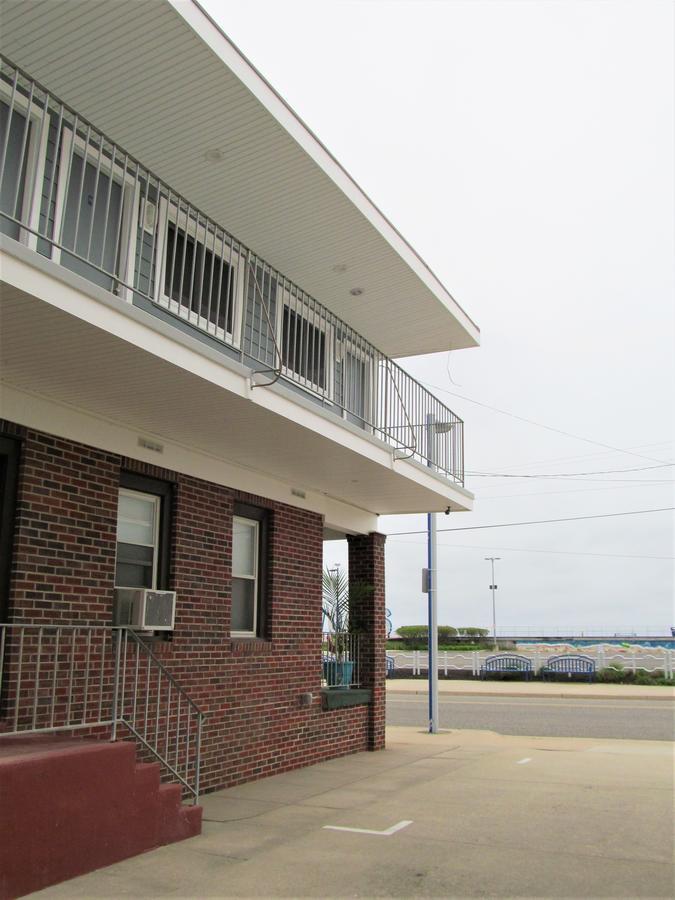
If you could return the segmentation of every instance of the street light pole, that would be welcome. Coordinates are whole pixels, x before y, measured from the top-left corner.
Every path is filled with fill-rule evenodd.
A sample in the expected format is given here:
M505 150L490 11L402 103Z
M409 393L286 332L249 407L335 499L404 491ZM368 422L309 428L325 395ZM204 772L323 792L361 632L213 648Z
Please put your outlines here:
M437 545L436 514L429 512L427 517L428 613L428 693L429 733L438 734L438 707L437 624ZM429 467L433 467L434 459L434 440L435 420L433 414L427 414L427 454Z
M429 733L436 734L439 726L438 707L438 632L437 609L437 529L435 513L427 513L427 540L428 562L427 588L428 602L428 673L429 695ZM427 459L429 467L433 469L436 464L436 435L450 432L454 426L454 422L437 422L434 415L430 413L426 418Z
M497 651L498 647L497 641L496 624L496 614L495 591L498 587L495 583L495 561L498 561L502 558L494 557L485 558L485 560L491 562L492 580L490 587L492 594L492 607L493 629L493 634L494 650Z

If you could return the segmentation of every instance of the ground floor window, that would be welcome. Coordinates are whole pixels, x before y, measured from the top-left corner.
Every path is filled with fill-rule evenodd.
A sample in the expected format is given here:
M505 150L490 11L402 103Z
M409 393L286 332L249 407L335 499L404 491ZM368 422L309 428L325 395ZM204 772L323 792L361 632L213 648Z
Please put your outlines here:
M165 482L136 475L132 473L123 473L118 496L117 531L115 586L120 587L162 589L168 589L169 563L170 513L171 485Z
M232 581L231 634L236 637L261 637L265 636L266 614L267 527L268 512L263 509L243 504L236 504L233 520L232 543Z

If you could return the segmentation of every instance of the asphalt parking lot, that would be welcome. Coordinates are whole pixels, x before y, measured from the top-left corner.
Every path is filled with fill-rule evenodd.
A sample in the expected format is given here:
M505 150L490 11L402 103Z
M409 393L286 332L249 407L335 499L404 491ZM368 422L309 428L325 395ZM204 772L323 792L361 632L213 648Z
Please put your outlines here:
M668 742L504 736L485 731L459 731L430 735L411 727L389 728L387 751L351 756L204 796L204 833L38 893L46 897L621 897L672 897L673 747Z

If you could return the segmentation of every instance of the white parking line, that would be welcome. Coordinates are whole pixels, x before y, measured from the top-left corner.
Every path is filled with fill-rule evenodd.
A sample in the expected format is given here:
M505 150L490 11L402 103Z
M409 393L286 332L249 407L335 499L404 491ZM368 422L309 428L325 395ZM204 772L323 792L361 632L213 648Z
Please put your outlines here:
M323 827L324 829L372 835L381 836L390 836L412 824L412 820L402 820L389 828L382 831L358 828L328 825Z
M531 762L531 758L523 758L516 763L520 765L525 764Z

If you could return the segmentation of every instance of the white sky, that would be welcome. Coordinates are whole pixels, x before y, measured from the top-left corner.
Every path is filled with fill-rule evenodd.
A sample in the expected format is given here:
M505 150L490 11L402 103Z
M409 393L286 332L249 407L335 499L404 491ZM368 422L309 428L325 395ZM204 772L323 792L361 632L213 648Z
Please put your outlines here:
M201 0L206 8L419 252L482 330L481 348L406 360L404 366L465 420L467 471L539 474L625 469L675 460L675 330L673 266L673 3L665 2L533 2L459 0L285 0L281 2ZM674 623L673 516L669 512L583 522L439 534L439 621L443 624L488 625L491 617L488 556L497 556L497 625L664 630ZM439 517L439 528L673 507L675 468L665 468L571 481L466 477L476 496L476 512ZM396 626L426 621L426 599L420 592L420 570L426 559L425 535L387 539L387 599ZM633 454L616 452L515 420L443 392L439 388ZM381 529L388 533L426 528L425 516L382 518ZM327 544L326 562L347 562L343 545Z

